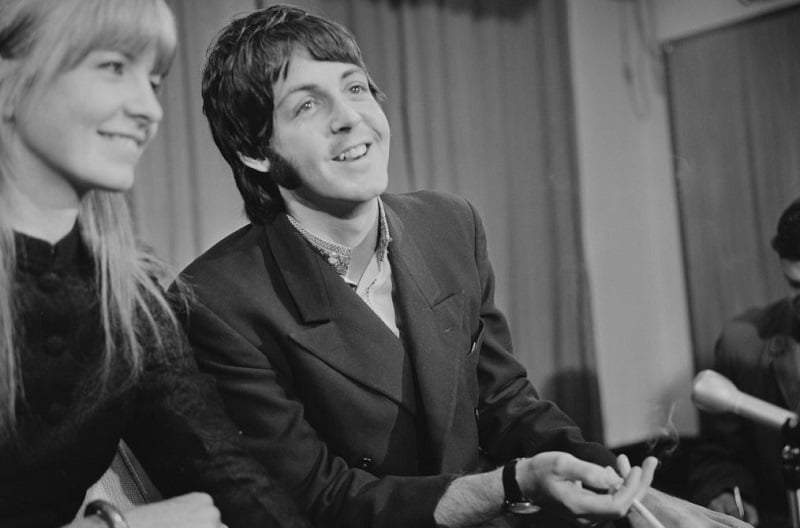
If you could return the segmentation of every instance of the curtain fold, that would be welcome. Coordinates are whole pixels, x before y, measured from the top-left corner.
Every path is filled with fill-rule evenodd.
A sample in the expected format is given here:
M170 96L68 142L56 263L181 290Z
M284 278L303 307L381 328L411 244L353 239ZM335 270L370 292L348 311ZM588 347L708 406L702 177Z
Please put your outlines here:
M666 54L668 69L677 183L687 271L695 364L698 370L711 367L713 360L713 346L724 321L752 306L765 304L788 294L775 254L770 245L781 211L794 199L800 197L800 24L800 8L791 8L751 21L671 43Z
M603 439L580 225L579 180L576 168L565 3L559 0L294 0L296 4L344 23L356 34L371 73L388 97L384 106L393 131L389 172L391 193L429 188L456 193L474 202L484 220L497 279L497 302L509 317L517 355L544 396L556 400L582 426L590 439ZM166 118L160 145L150 151L155 159L144 168L149 175L137 188L134 203L142 233L160 253L180 267L223 234L244 222L231 175L216 152L199 109L199 70L203 52L212 36L234 12L275 3L269 1L225 2L225 8L210 0L172 0L181 28L182 52L167 82L165 97Z

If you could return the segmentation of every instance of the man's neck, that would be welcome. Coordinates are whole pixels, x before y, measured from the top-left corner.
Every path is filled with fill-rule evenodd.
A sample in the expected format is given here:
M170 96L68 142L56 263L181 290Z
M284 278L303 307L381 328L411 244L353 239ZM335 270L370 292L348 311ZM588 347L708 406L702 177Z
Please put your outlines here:
M334 215L322 210L311 207L301 201L289 199L286 203L287 212L309 231L319 237L352 249L362 246L370 233L376 236L379 214L378 197L358 205L348 210L346 215ZM374 250L374 240L370 249Z

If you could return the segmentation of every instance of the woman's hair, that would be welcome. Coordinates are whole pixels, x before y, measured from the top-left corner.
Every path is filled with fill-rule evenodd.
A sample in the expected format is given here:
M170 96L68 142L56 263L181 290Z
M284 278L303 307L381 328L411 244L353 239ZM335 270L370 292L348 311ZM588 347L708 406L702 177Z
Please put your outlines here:
M19 369L20 321L16 320L15 300L12 296L16 264L13 233L3 212L8 210L9 183L15 176L9 146L15 135L13 109L35 104L36 94L58 75L75 67L94 49L111 49L135 57L153 45L156 50L156 73L166 73L172 60L176 43L175 20L164 0L0 0L0 199L0 348L0 438L13 438L17 430L17 410L25 398ZM93 259L99 298L99 308L104 338L99 388L104 393L109 390L112 363L119 361L130 367L128 381L135 380L142 371L144 338L160 339L157 320L171 320L173 330L177 332L177 324L157 280L166 278L165 265L137 247L126 199L122 193L92 190L82 197L78 216L81 236Z
M384 96L368 73L355 37L347 28L333 21L317 16L297 7L285 5L273 5L233 20L219 33L209 49L202 79L203 110L208 120L214 141L231 168L238 188L244 200L245 213L253 223L264 223L275 211L283 209L283 202L277 187L274 174L263 174L248 167L240 160L240 154L255 159L272 159L274 154L269 147L273 125L274 86L281 76L285 77L293 52L305 49L314 60L347 63L360 67L367 75L370 91L380 101Z

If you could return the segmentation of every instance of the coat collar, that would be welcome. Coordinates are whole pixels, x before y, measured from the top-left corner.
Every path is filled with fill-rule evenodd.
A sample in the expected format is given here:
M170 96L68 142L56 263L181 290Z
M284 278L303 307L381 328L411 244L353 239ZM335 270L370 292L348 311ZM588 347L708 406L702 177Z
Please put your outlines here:
M266 235L270 249L297 309L302 326L289 337L341 373L375 390L398 403L402 402L402 372L403 352L400 342L363 301L345 284L332 267L321 259L289 222L285 215L280 215L266 227ZM421 250L399 215L384 201L392 241L389 251L395 295L396 312L400 323L401 335L413 365L419 392L418 407L424 411L431 439L434 459L440 463L454 414L458 385L457 371L467 351L455 350L452 335L461 315L453 301L463 302L460 296L442 290L434 272L428 266Z
M402 372L402 350L399 341L374 312L357 296L328 263L323 260L303 237L291 225L285 215L279 215L265 230L270 252L275 260L297 310L299 326L288 335L291 339L334 369L398 402L402 402L402 377L394 374Z
M387 219L393 240L389 253L397 296L395 302L401 318L401 332L414 367L420 394L417 405L424 410L430 436L433 460L439 467L445 467L448 462L442 459L446 454L447 435L452 429L452 421L455 413L458 384L458 370L467 351L458 349L458 335L468 330L457 328L464 306L458 307L457 302L463 302L462 296L442 290L433 270L429 268L421 250L399 216L387 204L386 209Z

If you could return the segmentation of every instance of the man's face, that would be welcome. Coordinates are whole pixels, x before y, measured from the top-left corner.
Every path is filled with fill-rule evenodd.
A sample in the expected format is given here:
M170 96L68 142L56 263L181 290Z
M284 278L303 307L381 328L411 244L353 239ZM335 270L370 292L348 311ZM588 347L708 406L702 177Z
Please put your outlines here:
M785 259L781 259L780 263L783 274L792 292L793 297L800 295L800 261L797 261Z
M289 193L309 207L333 214L350 210L355 206L369 201L385 191L388 181L387 171L390 139L389 125L383 110L370 91L366 73L359 67L352 64L314 60L305 50L298 50L293 54L285 77L278 80L274 87L273 132L269 147L289 163L297 172L302 185L294 189L283 188L283 193Z

